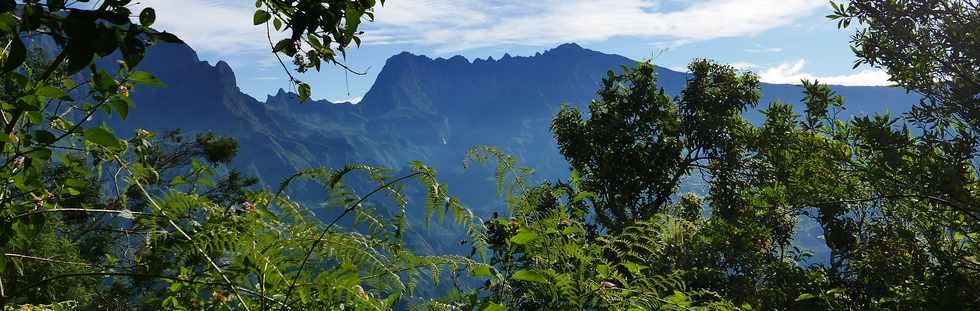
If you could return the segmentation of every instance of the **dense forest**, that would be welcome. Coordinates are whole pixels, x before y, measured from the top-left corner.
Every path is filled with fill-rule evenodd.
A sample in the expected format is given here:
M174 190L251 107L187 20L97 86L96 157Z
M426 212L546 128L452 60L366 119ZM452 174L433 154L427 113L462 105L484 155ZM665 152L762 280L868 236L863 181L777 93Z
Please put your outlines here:
M0 0L0 179L0 307L4 310L876 310L980 310L980 161L980 2L973 0L854 0L830 3L828 22L849 33L857 64L884 69L896 86L922 98L908 113L840 117L849 100L818 81L803 81L800 103L762 102L757 75L709 60L692 60L683 90L675 96L666 94L650 61L610 70L586 110L563 105L549 128L570 168L565 179L542 181L516 157L493 146L476 146L463 156L466 166L489 167L498 199L506 211L478 218L427 163L415 161L400 169L355 164L339 167L310 167L271 184L234 166L241 146L229 133L147 131L132 123L133 132L118 132L98 119L107 116L125 120L139 103L129 96L149 88L168 92L162 80L138 67L149 49L158 44L182 44L178 36L156 27L153 8L135 10L130 0L28 1ZM302 80L302 72L347 66L340 60L361 41L360 24L374 20L374 10L383 0L256 0L252 23L270 34L253 40L266 43L301 101L310 101L314 87ZM467 237L459 242L466 255L423 253L406 245L408 225L420 223L455 227ZM795 244L802 219L819 225L830 256L824 260L810 260L813 254ZM289 196L292 186L318 190L323 198L314 203ZM683 190L682 183L692 178L704 182L701 194ZM760 109L762 122L749 122L744 114Z

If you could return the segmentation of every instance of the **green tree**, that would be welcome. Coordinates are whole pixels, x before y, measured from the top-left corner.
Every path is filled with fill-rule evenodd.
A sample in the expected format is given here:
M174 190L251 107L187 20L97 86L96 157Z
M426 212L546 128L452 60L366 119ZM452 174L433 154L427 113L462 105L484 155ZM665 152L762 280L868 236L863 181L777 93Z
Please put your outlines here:
M466 158L479 163L495 162L501 187L500 195L508 203L509 217L495 216L484 223L483 241L488 246L490 269L475 270L474 276L488 277L481 292L473 292L453 304L446 304L447 309L490 310L501 308L523 310L735 310L734 306L711 291L687 289L683 271L663 269L665 254L673 252L695 234L697 225L682 218L686 209L680 205L670 207L671 214L659 213L652 219L638 221L617 234L603 235L589 219L590 210L586 201L592 194L581 190L580 181L574 172L570 183L527 185L530 169L517 167L513 157L490 147L476 147Z
M980 77L980 43L977 38L980 27L980 10L976 1L943 0L923 1L852 1L842 4L833 3L835 13L827 17L837 20L840 28L846 28L855 20L863 27L855 32L851 41L858 65L865 64L886 70L894 82L911 92L917 92L923 96L922 101L905 118L922 133L905 143L917 145L922 149L933 149L932 164L925 161L917 162L918 175L917 186L896 184L894 195L914 195L960 213L976 222L980 222L980 202L975 190L977 186L977 158L980 145Z
M598 93L598 99L589 105L589 120L582 120L582 112L565 105L553 122L554 133L562 152L570 162L573 169L582 173L583 190L597 193L593 201L598 223L614 232L630 225L632 221L646 219L660 211L668 204L683 179L696 169L707 169L709 165L734 165L738 158L737 132L743 130L748 124L739 114L758 101L758 79L752 75L738 75L733 69L704 61L695 61L689 66L693 76L682 96L675 101L669 98L656 84L653 64L641 63L635 69L625 68L623 75L615 75L610 71Z
M625 230L672 214L694 221L685 229L693 241L668 253L658 253L643 260L651 275L681 274L690 288L717 293L738 305L745 303L762 309L813 308L887 308L898 302L920 306L941 305L959 309L971 305L961 288L968 288L977 278L963 266L969 264L971 251L969 217L954 210L936 210L935 199L929 200L909 185L951 184L940 176L963 176L970 186L969 169L913 134L896 119L886 116L861 117L845 123L835 117L845 104L828 86L804 81L803 114L797 114L791 105L775 102L762 111L766 119L759 125L751 125L739 116L758 99L757 81L750 75L739 78L733 69L705 61L692 62L688 87L674 100L655 90L652 66L646 63L607 78L585 121L577 110L564 108L556 118L553 128L563 152L582 177L582 188L593 194L584 199L595 214L595 222L602 230L596 240L621 236ZM830 253L829 264L806 265L806 255L793 245L800 217L811 217L821 226ZM671 201L681 198L677 185L687 177L705 181L709 217L699 222L703 206L689 195L680 214ZM658 245L648 240L634 240L626 246L648 249ZM601 253L611 262L633 262L637 259ZM667 202L647 211L651 202ZM897 262L887 254L902 254ZM644 234L656 236L659 228Z

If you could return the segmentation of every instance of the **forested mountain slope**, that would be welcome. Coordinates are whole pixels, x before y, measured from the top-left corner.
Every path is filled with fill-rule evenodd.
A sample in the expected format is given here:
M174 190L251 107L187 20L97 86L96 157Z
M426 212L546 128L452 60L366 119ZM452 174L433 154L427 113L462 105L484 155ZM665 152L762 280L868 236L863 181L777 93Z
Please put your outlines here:
M165 44L153 48L140 66L166 83L166 88L141 88L134 95L136 105L124 123L116 119L109 121L122 136L138 127L161 131L180 128L185 131L209 131L235 137L242 143L237 166L250 175L262 177L264 182L274 185L297 170L325 165L330 166L359 163L401 168L413 160L420 160L438 169L441 177L480 217L503 211L503 203L495 199L492 175L487 169L463 170L462 160L467 150L477 145L491 145L516 155L522 163L535 169L538 178L555 180L568 175L568 165L559 152L550 130L551 121L563 102L586 108L609 70L620 71L621 65L632 65L635 61L624 57L585 49L576 44L564 44L533 56L468 60L461 56L434 59L405 52L390 57L373 86L359 104L333 103L323 100L300 103L295 94L281 91L260 101L242 93L237 86L235 72L223 61L213 65L200 60L191 48L181 45ZM918 99L898 88L833 86L834 90L846 99L846 115L882 112L881 103L891 103L882 109L903 113ZM797 104L802 97L800 86L764 84L758 110L775 100ZM677 95L685 83L687 74L658 67L659 85L672 95ZM293 196L313 200L323 197L316 188L301 188ZM697 180L690 180L685 190L701 191ZM446 237L445 241L433 241L429 243L452 245L453 238ZM746 116L757 123L762 118L758 112ZM442 232L427 232L426 235L450 235ZM803 238L811 241L818 233Z
M242 140L242 167L260 171L265 178L288 175L293 170L319 165L338 165L353 162L399 167L412 160L422 160L444 170L456 170L465 151L474 145L485 144L497 146L514 153L546 176L560 176L567 167L556 148L549 130L551 119L562 103L585 107L593 97L607 71L635 63L628 58L585 49L575 44L565 44L530 57L511 57L469 60L460 56L436 59L404 52L389 59L371 89L358 104L342 103L336 104L321 100L300 104L294 94L281 91L261 101L244 94L238 89L234 72L224 61L213 65L198 59L195 52L188 46L165 44L151 50L140 68L153 73L166 83L166 88L143 88L133 95L137 104L126 122L111 121L123 133L137 127L158 130L179 128L188 131L210 130ZM880 102L893 103L887 109L893 112L906 111L918 98L899 89L884 87L852 87L834 86L834 90L846 98L848 113L880 113ZM759 109L772 101L798 102L802 95L799 86L764 84ZM659 67L659 83L669 94L676 95L685 82L686 74Z

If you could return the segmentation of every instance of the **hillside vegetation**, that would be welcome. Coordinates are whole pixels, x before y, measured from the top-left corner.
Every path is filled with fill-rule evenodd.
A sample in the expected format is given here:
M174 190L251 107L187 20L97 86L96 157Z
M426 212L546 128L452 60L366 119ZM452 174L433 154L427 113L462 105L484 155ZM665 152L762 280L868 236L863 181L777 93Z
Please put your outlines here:
M299 94L270 97L265 106L237 92L228 64L186 66L203 74L198 87L222 89L222 105L196 106L210 113L227 113L234 124L212 128L191 122L196 116L170 116L182 131L145 130L159 106L141 107L140 96L208 101L170 92L151 66L139 66L154 46L182 49L179 37L153 26L157 15L151 7L132 13L130 0L87 2L0 0L0 126L0 309L9 310L773 310L971 310L980 308L980 185L977 172L980 125L980 6L975 0L855 0L832 4L831 22L854 34L850 43L859 63L886 70L898 87L921 98L906 114L843 114L849 99L818 81L803 81L799 103L767 99L757 75L708 60L693 59L684 75L641 62L607 70L588 105L539 106L527 113L550 120L550 127L519 130L533 138L544 131L572 170L540 179L515 156L503 151L531 141L490 135L490 127L451 139L510 146L436 149L408 144L392 152L350 137L380 140L413 122L427 123L401 135L447 139L449 121L439 124L438 115L466 118L460 107L430 102L402 88L381 89L371 96L384 105L330 107L338 113L305 122L337 125L316 130L323 138L288 140L280 132L312 105L312 88L298 73L344 64L337 60L361 42L359 24L373 20L374 0L257 0L253 23L285 37L277 42L262 36ZM441 162L462 156L466 169L492 173L500 211L471 211L454 191L483 182L458 171L447 184L430 164L407 160L414 157ZM464 235L460 241L439 241L467 251L438 253L449 246L423 250L426 227L450 226ZM821 230L828 258L819 261L797 244L804 219ZM503 127L524 127L489 103L473 107ZM370 155L369 163L318 167L310 158L320 153L347 161ZM347 138L343 156L306 144ZM369 117L388 121L374 133L355 125ZM404 65L390 70L432 69L410 54ZM447 68L483 65L453 58L438 64ZM520 71L525 58L506 58L511 70ZM555 84L557 92L584 92L564 84ZM704 186L697 193L684 185L692 179ZM862 97L863 107L895 105L891 102L873 103Z

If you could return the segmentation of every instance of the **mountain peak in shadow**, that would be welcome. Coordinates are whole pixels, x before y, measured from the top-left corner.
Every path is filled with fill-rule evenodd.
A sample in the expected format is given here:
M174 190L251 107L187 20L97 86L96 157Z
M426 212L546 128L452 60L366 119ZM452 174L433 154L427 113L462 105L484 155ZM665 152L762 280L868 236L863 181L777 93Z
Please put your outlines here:
M617 70L622 65L632 65L635 61L622 56L607 54L586 49L574 43L567 43L531 56L513 56L508 53L497 59L493 57L470 60L458 55L447 58L432 58L407 52L400 53L389 58L379 74L375 83L365 96L361 103L365 113L381 115L403 111L430 113L458 111L467 114L497 113L507 109L556 110L561 103L575 99L591 98L608 69ZM502 100L497 96L473 96L476 94L502 94L515 100ZM538 103L530 106L524 105L524 101L534 101Z
M563 43L552 49L548 50L548 52L557 53L569 53L594 52L596 51L589 50L582 47L576 43Z

